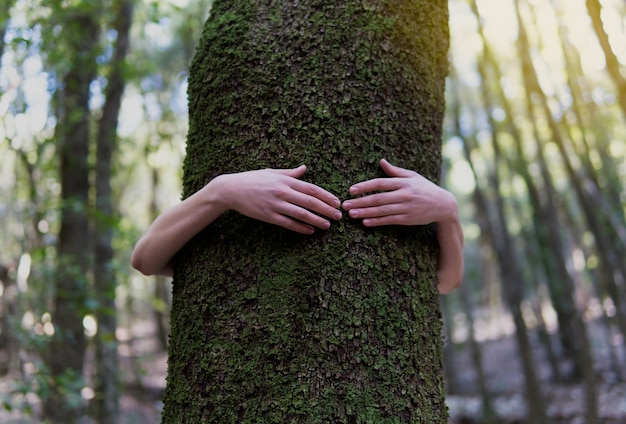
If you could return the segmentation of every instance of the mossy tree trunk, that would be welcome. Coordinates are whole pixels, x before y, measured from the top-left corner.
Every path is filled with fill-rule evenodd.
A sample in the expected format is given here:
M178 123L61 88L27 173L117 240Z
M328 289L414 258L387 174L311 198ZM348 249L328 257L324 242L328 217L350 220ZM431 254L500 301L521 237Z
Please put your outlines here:
M443 381L441 322L435 281L437 248L433 227L391 227L367 230L359 222L346 217L329 230L305 236L227 212L180 251L175 266L171 341L163 423L447 423ZM437 181L440 170L441 138L448 41L447 0L304 2L268 1L215 2L189 73L190 127L184 173L184 196L189 196L219 174L267 167L282 168L308 164L306 178L344 199L351 184L380 175L378 159L382 157Z

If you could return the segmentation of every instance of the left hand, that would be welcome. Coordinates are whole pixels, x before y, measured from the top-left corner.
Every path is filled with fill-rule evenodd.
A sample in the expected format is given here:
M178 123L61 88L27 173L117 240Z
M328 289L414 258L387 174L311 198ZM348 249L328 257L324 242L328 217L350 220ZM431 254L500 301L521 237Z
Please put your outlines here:
M383 159L379 162L383 170L390 178L377 178L357 183L350 188L350 195L357 195L366 194L365 196L350 199L344 202L342 206L352 218L363 219L363 225L370 227L389 225L423 225L455 219L458 213L456 199L451 193L415 172L392 165L387 160Z

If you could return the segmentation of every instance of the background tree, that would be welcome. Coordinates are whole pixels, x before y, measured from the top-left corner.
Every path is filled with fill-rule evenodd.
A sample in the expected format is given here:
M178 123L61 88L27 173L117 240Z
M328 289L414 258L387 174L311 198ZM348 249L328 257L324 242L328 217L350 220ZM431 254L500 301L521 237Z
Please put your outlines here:
M184 248L176 262L168 377L163 422L288 422L297 420L343 422L447 422L443 382L440 315L435 281L436 245L431 228L392 228L369 230L347 218L327 231L306 237L232 213L219 219ZM351 184L379 175L378 160L382 156L437 181L440 172L444 82L447 71L447 2L439 1L309 3L295 6L283 1L260 2L215 2L189 73L190 126L184 180L184 196L189 196L219 174L267 167L282 168L304 163L310 166L309 180L337 194L347 193Z
M54 131L58 147L61 194L60 227L57 248L57 263L52 314L55 331L49 345L46 361L50 371L50 395L45 399L44 414L53 422L78 419L80 410L75 407L76 403L67 398L66 386L75 384L80 388L86 345L86 340L83 327L84 309L88 295L88 284L87 275L90 268L89 249L91 241L89 235L89 163L90 117L89 113L90 85L96 75L97 70L95 57L99 39L100 28L96 18L99 12L95 6L86 3L72 7L56 9L70 60L61 80L62 88L56 93L59 104L58 113L59 123Z
M114 10L116 38L105 94L106 98L99 123L96 144L95 191L96 195L94 267L94 286L95 296L98 300L96 315L98 326L98 332L96 336L96 358L97 362L96 381L95 416L100 424L115 424L119 422L119 368L117 351L118 347L116 335L117 326L116 299L117 277L114 265L113 236L115 228L116 208L112 192L112 178L114 159L113 155L117 144L117 129L122 98L126 80L124 73L126 55L128 51L133 12L133 0L120 0L113 3Z

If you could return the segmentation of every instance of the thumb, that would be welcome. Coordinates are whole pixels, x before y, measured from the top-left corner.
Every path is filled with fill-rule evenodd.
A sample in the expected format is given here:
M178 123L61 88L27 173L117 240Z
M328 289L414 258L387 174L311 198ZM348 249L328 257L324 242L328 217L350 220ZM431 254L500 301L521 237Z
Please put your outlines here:
M306 171L306 165L301 165L297 167L290 169L272 169L272 172L288 176L295 178L299 178L303 176Z
M395 166L390 163L385 159L381 159L380 162L381 167L386 174L391 177L414 177L414 172L406 169Z

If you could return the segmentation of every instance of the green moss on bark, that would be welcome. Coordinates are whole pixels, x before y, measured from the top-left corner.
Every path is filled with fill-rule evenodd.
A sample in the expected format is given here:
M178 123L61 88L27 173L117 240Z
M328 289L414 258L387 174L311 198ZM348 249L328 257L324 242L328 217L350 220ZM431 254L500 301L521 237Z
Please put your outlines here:
M446 423L441 355L441 326L435 282L436 244L432 227L367 229L347 217L325 232L305 237L228 212L186 246L176 262L171 344L163 422L195 423ZM346 1L331 5L323 1L298 2L280 1L216 1L189 74L190 126L184 176L184 196L191 195L216 175L264 167L290 167L305 163L310 168L305 178L344 198L351 184L380 175L378 159L383 157L435 180L439 174L444 81L447 67L447 1Z

